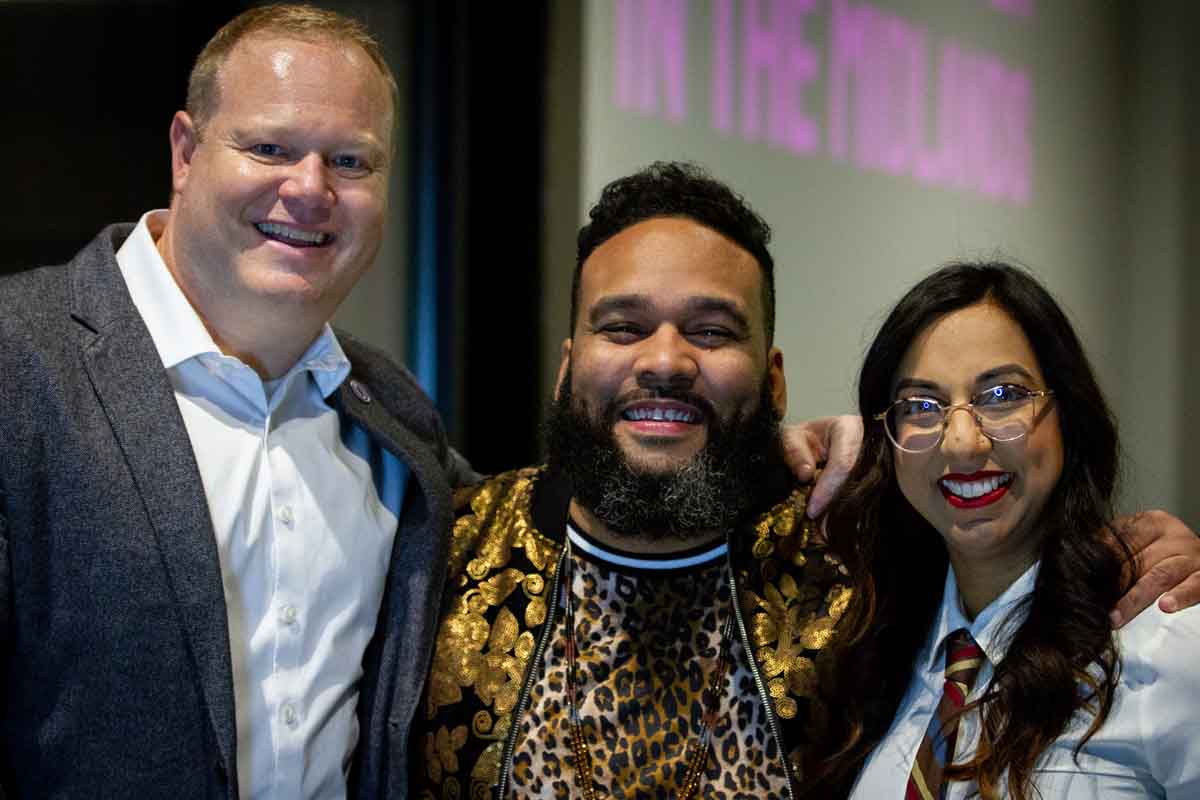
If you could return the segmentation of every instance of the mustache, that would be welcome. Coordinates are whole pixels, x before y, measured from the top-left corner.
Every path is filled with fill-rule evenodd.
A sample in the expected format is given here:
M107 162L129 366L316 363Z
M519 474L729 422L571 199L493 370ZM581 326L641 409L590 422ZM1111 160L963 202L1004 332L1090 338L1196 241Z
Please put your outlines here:
M607 403L603 415L606 424L611 425L617 421L623 409L634 403L651 400L673 400L693 406L701 412L703 423L717 418L716 409L707 398L685 389L667 386L652 388L640 388L620 395Z

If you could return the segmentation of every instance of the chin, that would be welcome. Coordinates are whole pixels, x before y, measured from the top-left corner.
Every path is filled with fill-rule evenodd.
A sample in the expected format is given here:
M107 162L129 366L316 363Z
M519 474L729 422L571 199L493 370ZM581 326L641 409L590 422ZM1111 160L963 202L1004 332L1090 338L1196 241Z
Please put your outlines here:
M253 286L261 296L287 302L302 304L310 304L322 301L330 292L327 282L322 276L306 275L289 271L279 270L257 276Z
M991 558L997 555L1012 552L1020 546L1020 534L1008 519L991 519L973 523L954 523L945 535L948 545L956 546L977 559Z
M630 466L641 469L661 471L668 471L685 465L697 457L704 448L705 441L683 440L674 437L658 439L651 437L625 437L617 434L616 442L622 456Z
M688 463L687 459L661 458L640 458L627 456L626 459L631 469L636 472L649 475L666 475L676 471Z
M648 453L635 451L631 453L628 449L623 449L622 453L626 461L632 469L649 474L668 474L676 471L686 466L696 458L698 452L690 452L681 454L660 452Z

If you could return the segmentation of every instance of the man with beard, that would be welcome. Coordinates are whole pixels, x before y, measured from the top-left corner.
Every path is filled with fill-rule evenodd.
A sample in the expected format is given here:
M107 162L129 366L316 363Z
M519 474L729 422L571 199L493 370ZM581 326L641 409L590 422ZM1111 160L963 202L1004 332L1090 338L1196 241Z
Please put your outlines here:
M424 701L424 721L414 722L415 794L428 797L678 797L793 797L798 758L823 711L814 698L816 662L849 598L840 564L822 548L806 512L808 489L797 487L785 464L778 428L787 404L782 352L773 346L774 290L768 226L735 193L693 166L657 164L607 186L579 235L571 314L572 337L564 343L555 402L548 424L548 466L505 473L459 494L442 615Z
M579 235L571 314L572 337L564 342L555 401L548 424L548 465L506 473L459 493L442 615L423 703L424 719L414 722L414 794L423 797L794 797L798 758L824 712L814 698L816 662L849 598L841 565L823 548L806 510L809 494L788 472L778 431L787 401L782 354L773 344L774 286L767 224L727 187L690 165L657 164L607 186ZM1149 528L1177 527L1156 516Z

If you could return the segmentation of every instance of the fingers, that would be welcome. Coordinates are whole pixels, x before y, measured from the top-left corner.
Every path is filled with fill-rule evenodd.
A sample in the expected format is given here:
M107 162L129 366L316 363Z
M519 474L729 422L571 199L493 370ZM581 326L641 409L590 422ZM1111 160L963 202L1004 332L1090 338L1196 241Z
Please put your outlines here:
M1114 628L1119 628L1147 608L1161 595L1165 594L1158 605L1163 611L1172 612L1200 603L1200 559L1186 555L1172 555L1148 567L1134 585L1119 602L1110 615Z
M810 428L808 423L796 425L786 425L781 428L784 457L799 482L804 483L812 480L818 466L824 459L825 455L818 436Z
M1145 609L1160 595L1166 592L1160 603L1160 609L1169 612L1200 603L1200 539L1181 521L1169 513L1154 509L1117 520L1117 528L1136 557L1132 567L1137 573L1137 581L1111 614L1114 627L1119 627Z
M806 513L809 518L816 519L824 512L843 484L848 472L843 468L830 465L820 474L809 498Z
M1194 569L1188 576L1168 591L1159 600L1159 608L1165 612L1172 613L1196 605L1200 602L1200 571Z
M853 414L814 420L799 424L782 426L782 437L785 459L799 481L805 482L813 479L818 466L824 463L825 467L818 477L809 500L807 514L810 518L818 517L840 490L857 458L861 446L863 431L862 419Z
M1115 526L1130 549L1135 555L1139 555L1146 547L1163 535L1163 529L1170 526L1170 522L1177 520L1164 512L1157 510L1149 510L1118 518L1115 522Z
M828 457L825 469L819 477L809 501L807 513L810 518L815 518L822 514L841 488L855 463L861 448L863 433L863 426L861 418L855 415L843 415L833 419L827 429L828 440L827 445Z
M842 415L835 418L832 424L828 428L828 460L830 466L838 465L843 468L843 472L847 473L856 461L861 448L864 428L861 417L854 415Z

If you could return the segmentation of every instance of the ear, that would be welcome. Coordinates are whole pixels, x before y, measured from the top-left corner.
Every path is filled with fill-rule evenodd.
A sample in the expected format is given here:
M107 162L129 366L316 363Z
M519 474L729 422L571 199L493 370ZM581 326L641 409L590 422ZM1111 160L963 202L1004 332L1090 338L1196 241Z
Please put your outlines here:
M172 170L172 186L175 193L181 193L186 184L198 139L198 133L192 118L184 111L177 111L172 120L169 133Z
M572 339L568 338L563 341L560 349L561 355L560 364L556 380L554 395L555 402L559 399L564 380L565 380L570 363L570 358L572 346Z
M787 393L783 354L779 347L772 347L768 354L768 379L772 404L780 419L784 418L787 408Z

